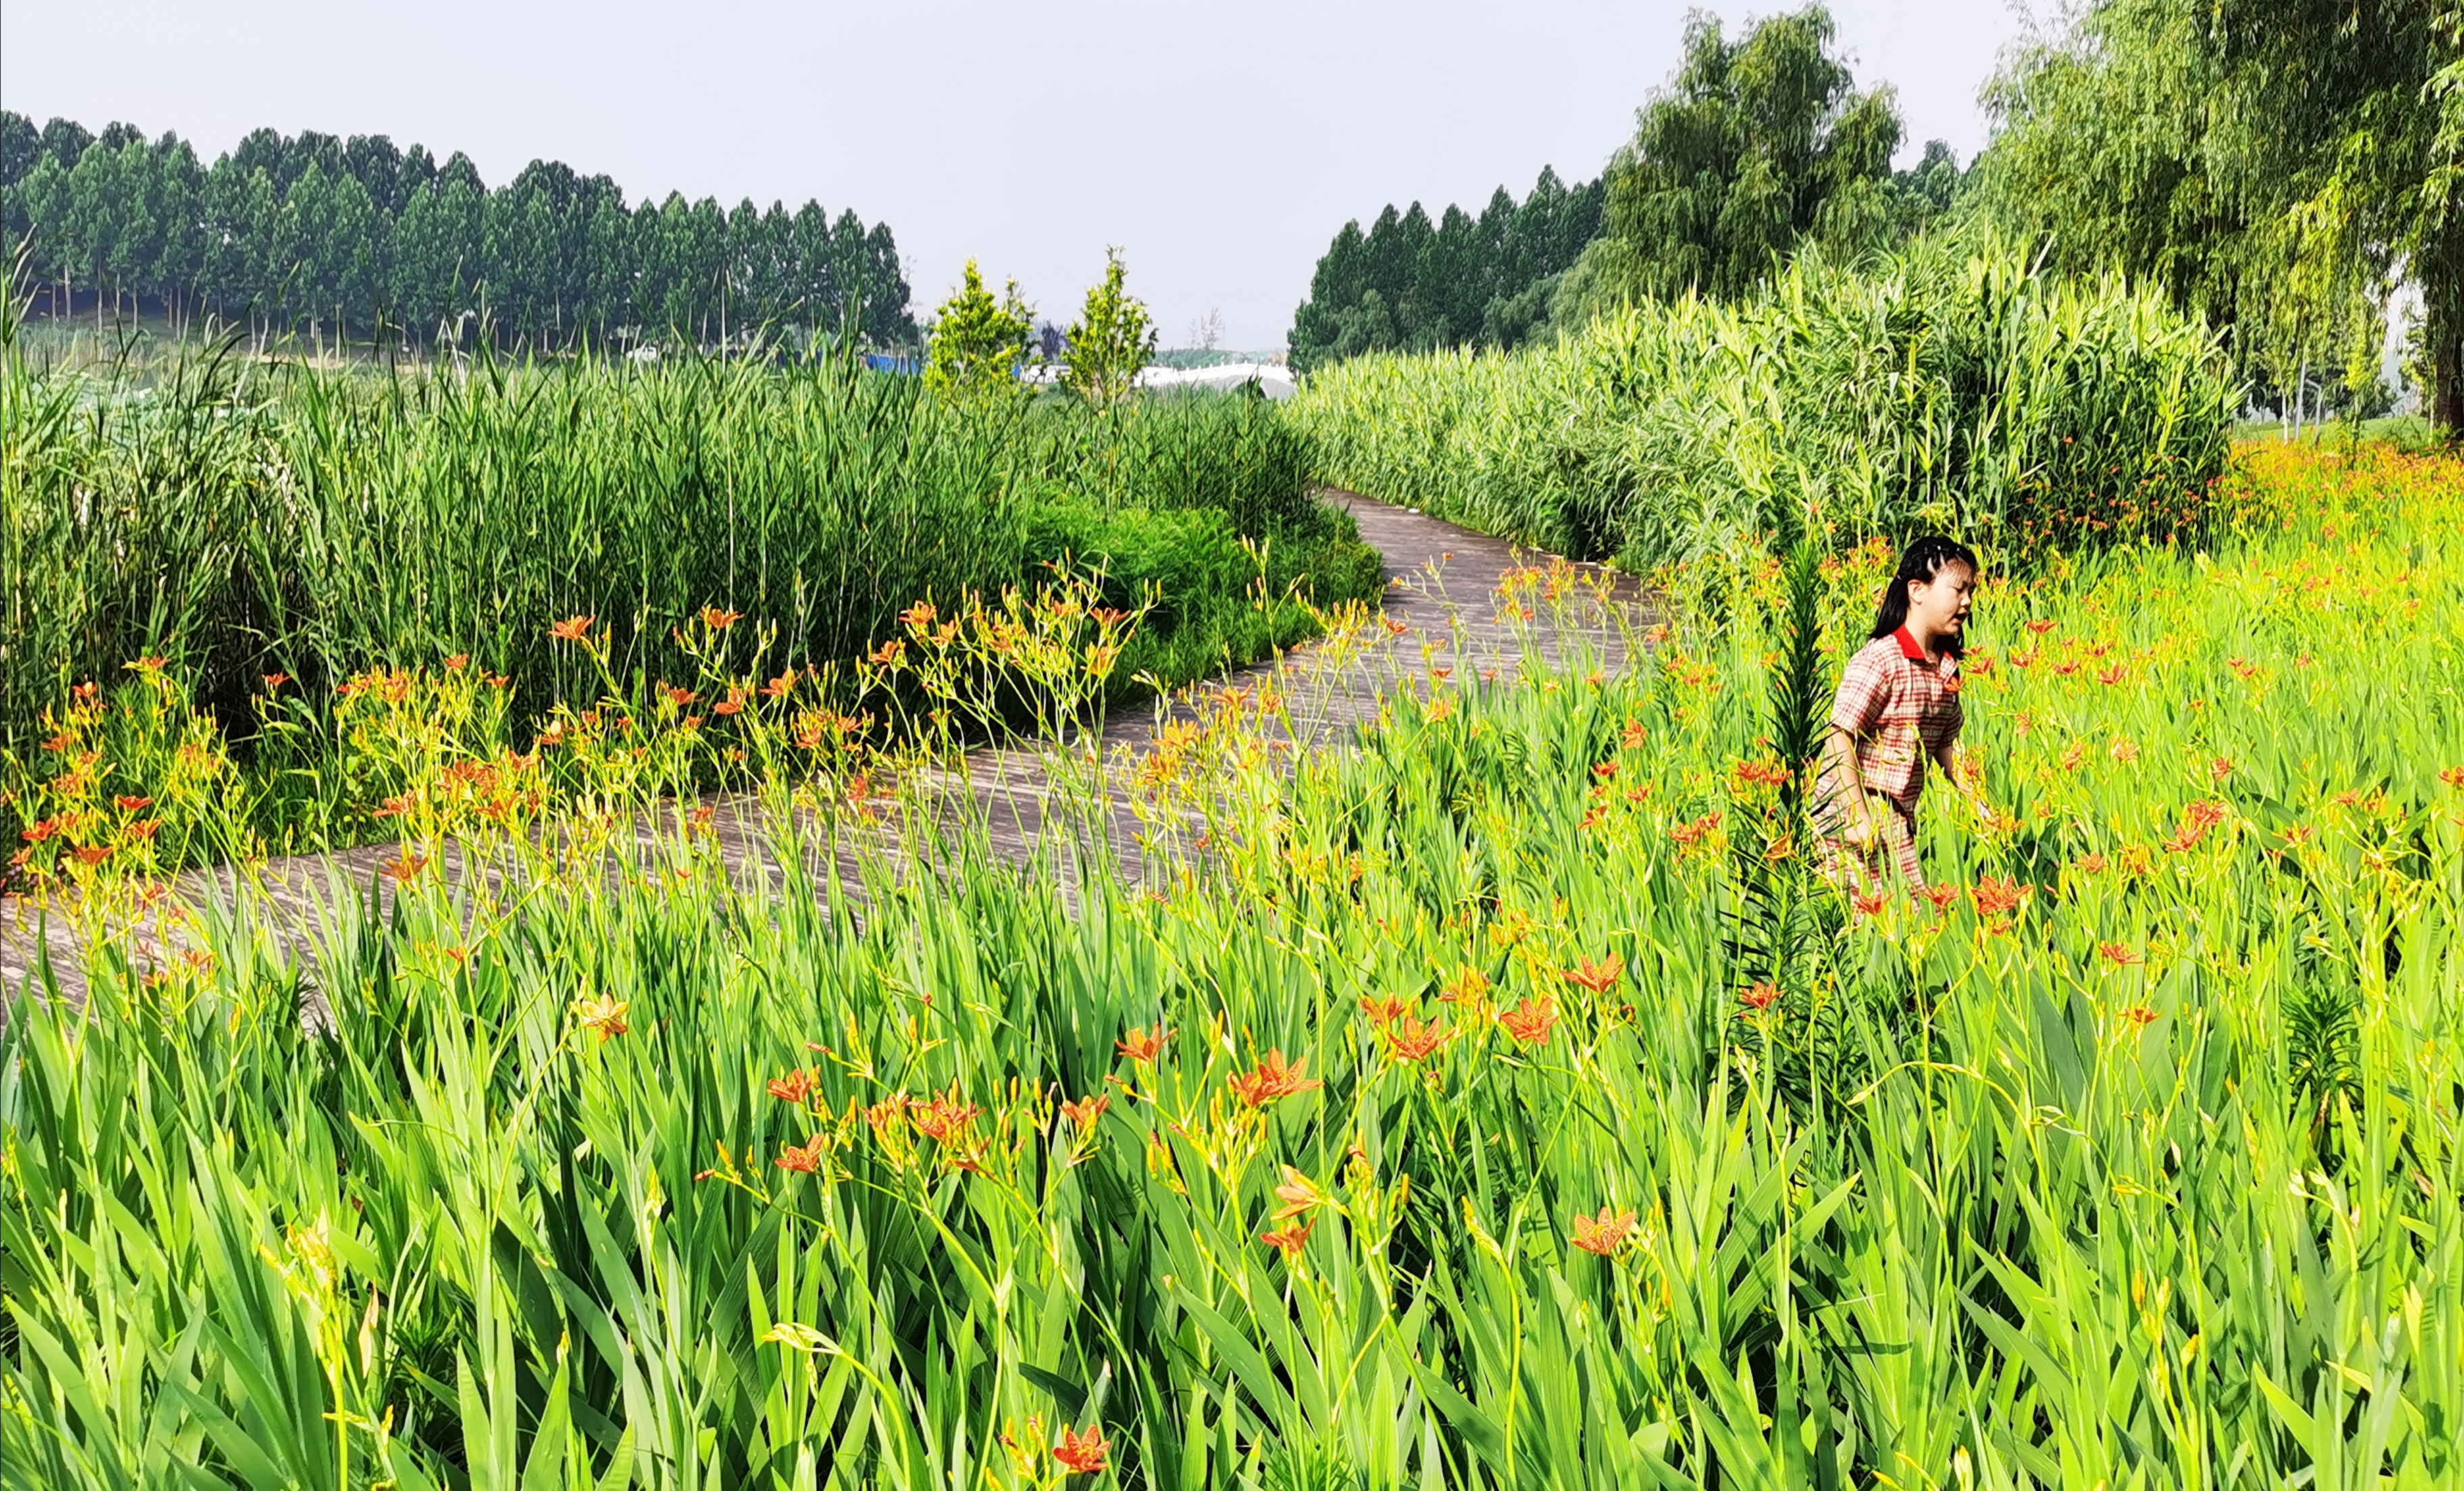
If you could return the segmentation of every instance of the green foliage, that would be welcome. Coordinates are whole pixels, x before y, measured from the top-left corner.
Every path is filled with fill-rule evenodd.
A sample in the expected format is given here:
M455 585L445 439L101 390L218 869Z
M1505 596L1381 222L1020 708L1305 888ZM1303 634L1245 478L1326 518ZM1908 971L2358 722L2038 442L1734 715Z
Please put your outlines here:
M547 628L570 615L595 616L618 677L689 677L674 631L711 604L774 631L773 667L840 664L879 640L909 603L991 590L1039 573L1021 544L1023 501L1075 496L1111 508L1219 513L1232 532L1265 543L1314 523L1309 444L1268 401L1205 393L1095 409L1074 400L1044 399L1025 410L934 394L918 379L859 371L837 360L775 367L748 361L522 363L478 361L469 369L362 374L199 357L170 362L149 386L30 366L11 340L0 377L0 468L9 485L0 522L0 747L26 752L72 684L120 678L125 663L164 655L232 733L248 731L269 673L288 674L313 713L355 671L468 655L475 669L504 676L526 711L543 711L582 682ZM1255 569L1229 580L1239 597Z
M1826 8L1814 6L1764 19L1730 44L1716 18L1699 12L1687 21L1683 62L1668 89L1639 111L1636 136L1618 152L1607 174L1606 223L1561 292L1559 323L1573 328L1620 305L1694 294L1724 300L1741 299L1761 285L1804 243L1852 250L1885 241L1894 219L1888 166L1902 129L1887 88L1858 93L1847 64L1832 54L1836 29Z
M801 866L859 855L869 829L800 810L781 886L681 845L449 894L432 873L385 903L348 904L306 960L236 913L205 915L203 959L151 978L105 957L85 1007L16 992L0 1037L0 1473L28 1485L811 1487L1058 1486L1058 1432L1100 1432L1110 1466L1081 1484L1183 1488L2224 1485L2437 1491L2464 1468L2464 1199L2454 1121L2464 898L2458 791L2435 774L2464 756L2464 565L2453 467L2369 462L2270 492L2285 515L2249 549L2120 552L1986 599L1969 729L2019 828L1974 838L1925 822L1938 882L2029 890L2012 910L1900 898L1847 919L1835 980L1742 1004L1723 943L1734 891L1720 839L1769 805L1733 769L1764 758L1754 694L1789 583L1735 569L1728 623L1680 613L1673 646L1595 682L1579 656L1492 686L1431 680L1348 750L1208 778L1218 852L1183 879L1125 885L1109 863L814 883ZM1826 645L1853 638L1878 577L1822 587ZM1840 1034L1798 1103L1776 1057L1815 1025ZM1313 1084L1253 1107L1230 1084L1274 1052ZM2413 625L2348 602L2361 583L2421 600ZM1389 1000L1445 1039L1400 1057ZM1554 1018L1525 1042L1496 1017L1546 1002ZM2223 810L2196 841L2159 845L2197 804ZM2090 653L2131 665L2122 683L2072 667Z
M924 380L936 390L980 396L1017 389L1020 370L1034 357L1033 312L1020 297L1015 280L1009 281L1003 296L997 300L985 286L975 259L967 260L960 287L935 312Z
M1181 680L1203 677L1308 637L1315 631L1314 610L1376 599L1383 585L1382 559L1359 539L1352 519L1330 510L1312 509L1308 521L1278 525L1262 539L1245 539L1221 509L1114 507L1089 497L1063 495L1028 503L1023 513L1029 567L1050 566L1097 579L1104 604L1142 616L1114 670L1117 694L1136 692L1141 677Z
M2004 125L1980 165L1988 208L2007 228L2047 244L2060 264L2081 273L2115 270L2163 285L2178 304L2229 327L2235 357L2260 381L2289 390L2315 369L2340 374L2353 394L2376 378L2387 281L2400 274L2425 292L2429 409L2442 429L2464 428L2464 12L2450 0L2185 6L2170 0L2102 0L2045 45L2020 55L1993 86Z
M1173 392L1140 397L1096 412L1067 399L1040 398L1028 406L1023 425L1022 479L1117 506L1220 510L1229 516L1237 533L1254 539L1310 521L1316 506L1309 493L1315 476L1316 451L1304 428L1271 402L1236 394Z
M1511 348L1546 329L1550 293L1598 228L1603 188L1597 181L1568 187L1547 166L1519 205L1501 185L1477 218L1451 204L1435 226L1418 202L1401 214L1390 204L1364 235L1357 220L1346 224L1319 261L1289 337L1290 365L1302 372L1366 352L1471 346Z
M1968 259L1938 244L1849 268L1800 255L1761 296L1732 308L1695 299L1624 310L1554 347L1502 356L1368 357L1312 376L1290 406L1316 441L1328 481L1563 554L1617 557L1637 568L1724 552L1747 535L1805 514L1818 534L1949 530L2013 547L2171 534L2199 519L2209 483L2223 468L2239 389L2220 369L2208 333L2147 294L2057 281L2001 252Z
M1144 303L1124 290L1125 270L1118 249L1110 249L1104 281L1089 290L1080 318L1066 331L1062 384L1096 406L1115 405L1132 394L1137 373L1155 357L1158 338Z
M99 325L107 303L124 316L148 307L180 323L209 312L265 333L308 325L317 337L394 337L468 345L477 334L541 348L629 341L745 345L747 332L762 328L904 347L916 337L894 239L885 223L868 227L847 210L832 222L819 206L721 208L714 200L627 203L613 180L538 161L493 192L460 153L440 164L422 146L400 151L387 138L254 132L207 168L174 134L149 144L129 125L113 125L99 140L64 119L36 131L22 116L0 110L0 215L10 246L29 242L32 271L55 319L88 296Z

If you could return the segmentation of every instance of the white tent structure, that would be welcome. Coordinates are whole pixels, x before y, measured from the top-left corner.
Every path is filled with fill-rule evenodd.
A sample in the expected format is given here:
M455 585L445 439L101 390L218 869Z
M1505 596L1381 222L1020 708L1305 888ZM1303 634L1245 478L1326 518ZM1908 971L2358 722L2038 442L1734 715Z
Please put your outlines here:
M1158 389L1200 387L1230 391L1255 379L1267 398L1279 400L1290 397L1296 387L1292 370L1283 364L1260 362L1235 362L1207 367L1184 369L1150 366L1141 371L1136 379L1139 387Z
M1136 387L1157 390L1195 388L1233 391L1255 379L1263 393L1271 400L1288 399L1296 388L1295 376L1289 367L1280 362L1241 362L1198 368L1178 369L1151 364L1136 375ZM1056 365L1022 369L1020 376L1028 383L1046 384L1059 382L1060 370Z

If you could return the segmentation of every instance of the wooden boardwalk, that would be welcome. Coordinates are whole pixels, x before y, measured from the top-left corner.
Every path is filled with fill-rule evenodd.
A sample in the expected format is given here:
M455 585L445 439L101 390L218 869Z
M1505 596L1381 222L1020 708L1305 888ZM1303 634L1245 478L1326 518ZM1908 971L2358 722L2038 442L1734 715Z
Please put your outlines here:
M1325 499L1351 512L1365 540L1383 555L1388 581L1381 614L1355 635L1324 640L1149 706L1119 712L1076 742L1031 741L985 746L968 753L963 769L931 770L907 800L939 804L935 816L954 823L971 815L998 858L1022 865L1040 858L1067 873L1070 856L1054 852L1057 835L1090 850L1097 835L1131 880L1163 872L1196 837L1194 815L1159 824L1133 805L1132 778L1165 729L1221 707L1225 690L1281 694L1290 725L1286 753L1340 748L1396 688L1438 674L1465 685L1477 676L1507 676L1536 654L1557 663L1580 648L1602 669L1621 668L1644 620L1644 596L1632 579L1590 564L1569 565L1418 513L1346 493L1329 492ZM395 844L375 844L183 873L164 904L252 917L304 960L349 907L390 888L381 870L401 852ZM45 953L62 998L82 999L84 954L65 917L31 899L0 899L0 1008L11 1000ZM820 844L821 835L784 835L755 796L732 795L709 800L715 849L737 883L777 877L779 843ZM869 859L898 855L916 839L884 822L865 833L833 835L840 875L854 884ZM512 866L471 863L450 845L437 869L458 888L475 874L499 887ZM146 950L178 945L155 917L125 940ZM664 836L647 822L635 831L635 848L647 860L672 824ZM1557 594L1554 606L1533 594L1542 588Z

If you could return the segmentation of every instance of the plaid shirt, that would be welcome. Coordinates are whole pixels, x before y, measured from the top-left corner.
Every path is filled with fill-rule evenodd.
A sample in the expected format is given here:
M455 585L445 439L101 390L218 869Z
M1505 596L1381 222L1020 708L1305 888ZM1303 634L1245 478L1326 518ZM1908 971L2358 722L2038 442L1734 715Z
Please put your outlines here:
M1849 659L1829 721L1853 739L1860 778L1867 790L1886 796L1903 810L1912 809L1922 794L1926 756L1954 743L1963 726L1958 661L1947 654L1936 664L1904 626L1890 637L1873 640ZM1831 782L1825 794L1854 790L1848 782Z

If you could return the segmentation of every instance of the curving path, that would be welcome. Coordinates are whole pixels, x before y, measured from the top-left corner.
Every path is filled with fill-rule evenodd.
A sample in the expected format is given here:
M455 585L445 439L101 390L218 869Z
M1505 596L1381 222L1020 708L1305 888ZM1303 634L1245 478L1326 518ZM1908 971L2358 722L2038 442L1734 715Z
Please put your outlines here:
M1441 669L1464 681L1477 672L1510 672L1535 652L1555 659L1573 647L1588 647L1605 668L1620 667L1648 606L1633 579L1588 563L1560 569L1559 589L1575 600L1557 616L1530 621L1501 613L1500 585L1516 570L1559 561L1421 514L1348 493L1330 490L1323 498L1353 515L1364 539L1383 555L1388 581L1381 619L1340 659L1330 645L1309 643L1283 657L1236 671L1199 693L1271 682L1290 700L1301 750L1337 746L1401 682ZM387 888L378 869L399 852L393 844L275 859L240 870L227 866L179 876L172 900L201 909L249 903L297 950L307 949L343 903ZM999 855L1022 864L1039 853L1063 813L1054 809L1054 744L1035 743L984 747L969 754L965 773L941 773L932 785L955 802L970 799ZM82 955L71 929L35 901L0 898L0 1008L4 1008L46 952L62 997L79 1000L84 993ZM1114 715L1087 746L1097 746L1108 786L1118 786L1168 721L1189 717L1196 707L1187 696ZM717 844L732 874L747 877L773 872L771 839L757 802L737 796L715 802ZM1133 878L1154 861L1154 834L1115 790L1106 811L1111 852ZM448 858L446 874L496 873ZM853 846L842 853L842 869L855 869Z

